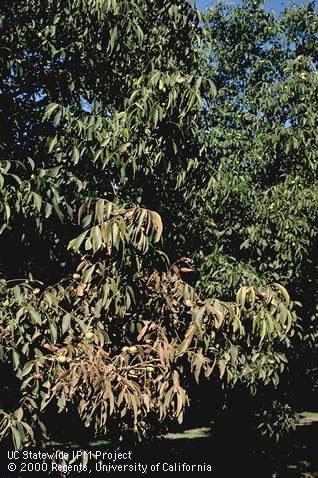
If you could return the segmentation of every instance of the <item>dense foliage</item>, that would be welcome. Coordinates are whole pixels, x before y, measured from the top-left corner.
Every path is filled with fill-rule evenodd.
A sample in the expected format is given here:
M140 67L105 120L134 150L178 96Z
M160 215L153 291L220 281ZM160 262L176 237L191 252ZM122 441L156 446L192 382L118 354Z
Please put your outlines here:
M216 224L208 230L214 233L214 249L224 251L224 256L234 256L236 263L234 267L219 271L220 275L229 274L228 280L223 280L226 290L211 286L210 290L226 293L229 283L236 287L244 273L240 268L246 269L245 277L261 276L268 280L281 280L299 297L306 297L306 309L310 302L317 304L315 279L317 275L314 251L317 239L317 57L317 40L318 21L313 4L287 10L279 17L273 13L264 11L261 2L245 2L242 7L227 7L220 4L210 12L210 20L212 40L211 68L217 87L217 97L210 104L207 121L211 149L209 167L217 176L209 203L211 214L210 220ZM237 268L239 272L231 277L232 268Z
M92 436L111 434L118 437L132 428L142 435L159 422L175 417L180 423L191 397L191 385L203 376L231 385L243 383L255 391L258 384L277 384L287 362L286 352L300 329L292 301L283 285L292 276L303 286L300 274L314 240L315 167L314 153L305 161L305 155L297 149L302 141L313 141L313 127L308 122L309 135L302 139L296 112L281 119L273 131L270 114L281 106L277 96L285 82L289 89L284 100L289 109L293 104L289 97L299 86L299 74L288 48L284 50L286 66L278 54L277 65L282 68L281 77L248 94L242 77L252 75L251 65L241 72L223 50L220 23L240 24L216 9L209 28L205 18L186 1L48 0L3 1L0 6L1 50L1 160L0 191L1 295L0 314L3 385L9 400L2 399L0 431L1 439L13 438L16 447L50 438L58 412L77 415ZM284 250L286 211L293 199L295 219L291 219L290 249ZM296 179L287 174L291 151L304 162ZM315 75L312 60L305 67L313 102ZM273 171L277 164L283 169L267 182L267 172ZM289 134L293 126L298 132L297 145ZM234 84L242 76L240 91ZM212 69L209 56L212 41ZM239 12L244 22L245 9Z
M205 294L217 294L229 298L238 286L251 283L262 284L276 281L284 285L295 300L303 304L298 313L302 319L302 331L289 354L290 364L278 397L296 407L317 406L317 396L312 393L316 386L318 295L318 266L316 250L318 242L318 190L317 173L318 75L317 71L318 19L314 2L299 6L286 8L280 15L265 10L261 1L246 1L240 6L219 4L209 12L211 35L211 74L217 86L217 97L210 103L205 119L210 151L207 174L213 174L215 179L205 200L208 205L204 231L206 239L201 255L206 257L200 271L200 290Z

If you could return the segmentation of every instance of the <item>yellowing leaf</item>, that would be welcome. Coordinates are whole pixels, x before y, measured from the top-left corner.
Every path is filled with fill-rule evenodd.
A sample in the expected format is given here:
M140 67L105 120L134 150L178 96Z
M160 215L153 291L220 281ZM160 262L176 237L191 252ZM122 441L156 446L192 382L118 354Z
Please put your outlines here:
M162 221L160 216L157 212L153 211L149 211L151 216L152 224L153 228L155 231L154 242L158 242L160 239L162 234L163 228Z

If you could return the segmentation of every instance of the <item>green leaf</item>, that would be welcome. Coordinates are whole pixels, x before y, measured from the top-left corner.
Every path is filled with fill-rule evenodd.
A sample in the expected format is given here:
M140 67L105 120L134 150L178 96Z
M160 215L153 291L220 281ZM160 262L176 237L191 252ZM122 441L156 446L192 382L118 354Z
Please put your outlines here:
M98 226L96 226L92 228L91 234L91 238L94 252L98 251L101 247L103 243L103 241L100 227Z
M277 283L274 283L273 286L280 291L283 296L288 304L290 303L290 297L286 289L281 285Z
M87 231L81 233L78 237L70 241L68 245L68 249L74 249L75 252L77 252L86 237L87 233Z
M78 164L80 158L80 154L78 149L75 145L73 149L72 158L73 162L75 165Z
M117 39L117 26L116 26L111 30L110 41L110 51L112 52L114 49L115 43Z
M58 137L56 134L53 138L49 139L49 147L48 152L51 153L56 145L58 141Z
M68 313L63 316L62 325L62 332L65 333L70 329L71 319L71 314Z
M18 450L21 448L21 437L19 432L16 428L12 427L11 429L12 435L13 440L15 449Z
M49 218L52 212L52 205L50 203L46 203L45 208L45 217L46 219Z
M49 119L50 117L53 113L60 105L56 103L52 103L47 106L43 119Z
M37 193L33 192L34 204L35 208L40 212L42 204L42 200L41 196Z
M82 276L82 280L84 284L90 282L92 275L93 272L95 268L95 265L93 265L84 271L84 272Z
M30 373L33 368L34 364L34 362L32 361L30 361L25 364L21 374L21 378L22 378Z
M42 323L41 315L33 308L31 307L29 307L28 310L30 316L34 323L38 325L41 325Z
M14 412L14 417L15 415L16 420L21 421L23 417L23 410L21 407L19 408Z

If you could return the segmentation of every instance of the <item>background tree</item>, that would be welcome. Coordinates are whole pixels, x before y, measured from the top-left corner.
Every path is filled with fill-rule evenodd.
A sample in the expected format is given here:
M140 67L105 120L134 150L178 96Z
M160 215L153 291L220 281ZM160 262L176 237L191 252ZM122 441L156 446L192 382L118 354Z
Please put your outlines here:
M215 90L208 73L208 32L201 14L187 2L179 0L121 2L115 0L53 1L3 1L0 6L1 50L1 113L4 124L1 141L1 304L0 308L1 352L4 384L11 400L2 402L0 431L1 439L13 439L16 447L54 437L54 429L61 412L64 424L71 418L78 419L89 436L100 436L108 432L117 439L130 429L142 435L163 420L175 417L181 423L194 380L212 375L234 385L238 380L255 388L259 382L276 384L286 362L285 353L298 326L293 304L285 288L275 283L257 288L252 284L238 290L236 296L225 294L216 299L203 289L204 273L198 290L184 280L192 270L192 257L203 250L200 231L205 230L207 209L202 198L213 179L208 170L210 145L203 130ZM205 167L209 177L200 175Z
M250 283L261 284L277 281L284 285L295 299L303 305L298 314L302 317L303 332L297 336L295 346L290 351L290 365L280 390L253 400L254 407L272 407L273 396L283 402L276 407L284 410L284 400L298 409L317 406L316 384L317 342L317 245L317 88L317 38L318 20L314 2L295 7L288 7L280 15L264 10L263 2L245 1L238 6L219 3L209 11L211 38L210 74L217 86L217 94L207 109L203 126L209 143L208 162L202 174L213 176L209 192L201 197L205 206L205 220L201 222L203 241L198 261L200 265L198 288L204 294L218 294L229 299L237 287ZM262 424L274 434L279 432L282 422L273 420ZM289 407L286 403L286 423L289 424Z

